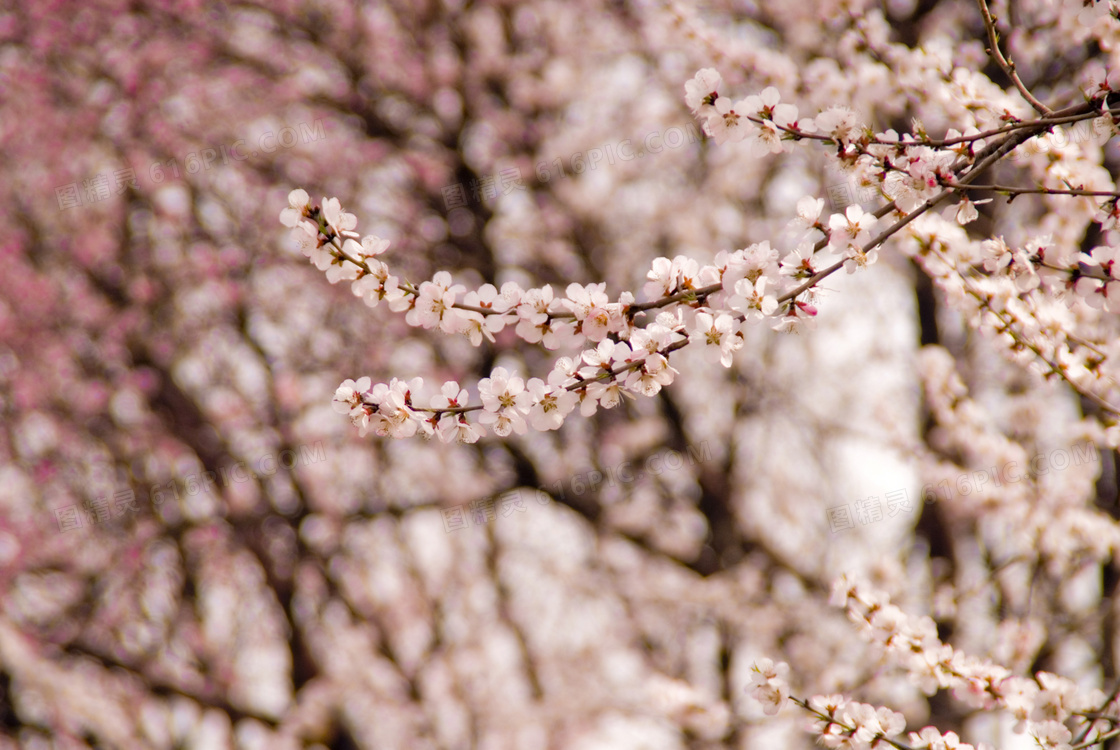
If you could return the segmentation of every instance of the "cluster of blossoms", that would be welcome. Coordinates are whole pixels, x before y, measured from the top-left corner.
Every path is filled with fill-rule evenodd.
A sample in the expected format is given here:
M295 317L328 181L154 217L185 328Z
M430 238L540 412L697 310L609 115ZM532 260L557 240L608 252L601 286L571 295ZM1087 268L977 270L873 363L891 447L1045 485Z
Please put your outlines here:
M975 709L1009 711L1017 720L1015 732L1028 732L1037 746L1046 750L1071 750L1074 744L1087 746L1116 735L1120 722L1120 712L1115 695L1107 697L1099 690L1083 690L1068 679L1042 671L1033 678L1017 676L1002 666L967 656L939 640L935 623L928 617L913 618L891 603L886 595L841 576L834 584L830 602L845 609L867 639L878 646L888 661L906 670L917 686L929 696L942 689L950 689L955 697ZM920 750L975 750L973 745L963 743L953 731L943 734L932 725L910 734L908 745L899 740L906 728L903 715L890 709L852 701L840 695L816 695L804 700L791 696L785 678L789 666L763 658L753 665L749 690L768 715L777 714L787 697L813 716L807 728L825 747L858 750L892 747ZM1074 741L1074 729L1080 733Z
M821 744L830 748L884 748L893 746L892 739L901 735L905 728L905 719L901 714L884 707L879 707L848 700L839 695L819 696L813 696L801 706L816 716L808 727L810 732L820 737ZM934 735L940 736L934 728L928 727L922 731L925 737L932 739ZM932 746L928 743L915 746L926 748ZM970 750L970 746L959 746ZM919 736L911 733L911 737Z
M798 119L798 109L793 105L781 102L780 94L776 88L768 87L758 94L733 102L727 97L720 97L718 90L723 81L716 69L708 68L700 71L686 86L686 102L696 116L701 119L705 132L713 138L717 144L745 141L753 154L761 155L782 152L785 148L783 141L785 132L812 133L818 127L812 119Z
M1016 290L1021 294L1037 289L1052 296L1060 298L1072 294L1091 308L1113 313L1120 313L1120 246L1097 246L1086 255L1063 252L1060 246L1053 245L1051 237L1035 238L1020 248L1010 248L1002 236L982 242L985 270L994 275L1007 277L1014 281ZM1111 220L1106 218L1101 225Z
M347 414L362 433L403 438L419 433L446 441L476 442L489 427L498 436L534 430L556 430L577 407L582 417L617 406L624 397L652 396L674 381L677 370L668 363L671 353L691 343L702 345L727 368L743 343L742 326L768 320L776 330L793 330L813 319L815 290L803 283L816 275L813 245L805 243L779 261L779 252L766 241L735 251L721 251L710 266L682 256L654 260L644 291L649 301L637 305L633 294L625 292L611 302L603 284L569 284L561 298L550 285L527 290L510 281L498 289L489 283L469 292L443 271L416 287L394 275L379 257L389 245L385 240L356 233L357 220L332 197L313 207L306 192L296 189L279 219L291 229L305 255L334 282L350 280L353 293L372 307L383 301L413 326L466 336L476 346L509 328L522 340L551 350L593 344L573 357L561 356L546 379L524 379L499 366L477 386L481 404L470 405L468 393L452 380L424 405L421 379L374 384L369 378L345 381L335 392L334 409ZM798 225L827 233L819 219L824 201L806 198L799 205ZM860 233L849 224L867 226L865 218L850 211L837 235L853 242ZM467 421L466 413L481 411L476 423ZM641 327L639 320L651 315L654 320Z
M780 663L775 664L771 659L763 658L753 663L751 671L751 696L762 704L764 713L771 715L777 714L785 700L789 698L789 687L785 678L789 670L788 664Z
M1120 247L1105 245L1080 253L1071 238L1039 237L1013 249L1000 237L984 241L972 240L962 227L978 218L977 206L992 201L970 199L970 190L986 189L1012 197L1026 193L1062 196L1090 202L1104 197L1103 205L1091 204L1102 233L1116 229L1119 213L1112 177L1101 167L1075 173L1052 151L1043 179L1056 187L1030 188L978 184L975 179L995 161L1061 122L1090 121L1092 131L1115 132L1116 113L1106 101L1120 80L1114 73L1085 94L1089 101L1029 122L1006 111L1001 125L982 132L970 125L962 132L950 129L942 139L931 139L917 122L914 134L874 133L843 108L830 108L811 121L792 122L790 109L780 118L777 92L768 90L760 97L747 97L753 109L728 105L718 91L723 81L714 69L704 69L686 87L688 102L713 137L736 141L761 124L776 127L787 145L805 140L824 140L836 147L839 164L862 186L873 188L890 203L872 216L857 205L829 218L827 228L818 224L810 198L798 204L799 222L824 232L828 249L840 254L849 273L875 262L882 239L902 229L903 247L944 290L948 302L966 314L976 328L996 333L1012 357L1048 376L1059 376L1098 406L1112 445L1120 444L1120 349L1114 321L1101 319L1103 314L1120 312ZM804 262L802 278L816 278L812 260L823 242L798 248L783 259L783 274ZM929 210L952 197L957 202L943 216ZM883 220L889 216L895 221L884 230ZM756 100L768 103L756 113Z
M570 284L561 297L549 286L527 290L512 282L468 291L444 271L417 286L398 278L380 258L389 242L373 236L359 237L356 218L331 197L316 208L304 190L293 190L279 220L293 231L304 253L333 283L350 280L353 293L372 307L384 301L414 326L467 336L476 346L509 328L522 340L553 350L595 345L557 360L547 379L523 379L499 368L479 384L480 404L470 404L467 392L451 381L422 406L419 380L370 386L365 379L344 382L335 395L335 406L361 429L385 436L437 435L440 439L476 442L488 426L498 435L557 429L577 406L583 416L617 405L623 396L654 395L675 378L668 356L689 343L702 345L726 368L743 344L742 326L767 320L776 331L796 331L816 315L817 282L842 267L849 273L876 263L879 245L909 224L906 236L926 256L930 249L972 247L961 227L979 215L966 190L980 172L1033 136L1047 133L1047 120L1025 123L1009 114L1005 125L983 132L971 127L934 141L916 124L916 135L872 132L843 107L829 108L813 119L798 119L798 111L771 88L733 103L720 93L721 75L708 67L685 85L686 101L717 143L749 140L757 150L773 154L802 139L835 146L837 159L860 183L873 186L890 202L873 215L855 205L822 221L823 199L802 197L792 224L801 242L782 251L764 241L736 251L721 251L708 266L683 256L654 259L641 304L627 291L611 302L603 284ZM1088 256L1064 255L1038 244L1014 252L995 239L985 245L985 278L969 280L965 269L948 260L929 272L948 287L975 288L1008 280L996 303L987 298L993 328L1002 334L1016 328L1001 317L1033 303L1014 298L1038 288L1080 298L1093 310L1111 312L1120 304L1118 248L1099 247ZM1115 362L1102 347L1049 346L1012 335L1014 349L1037 355L1079 390L1087 389L1108 414L1117 415L1107 394L1116 389ZM1103 86L1087 104L1050 114L1068 119L1099 117L1110 89ZM951 222L928 211L956 194L958 200ZM1115 198L1102 209L1101 222L1115 222ZM1042 337L1062 327L1034 325ZM471 424L465 415L475 410L484 412ZM1073 375L1066 372L1069 363L1081 366ZM825 249L834 257L820 260ZM889 214L895 223L883 228Z
M806 701L795 698L791 699L813 716L807 728L809 732L817 736L824 747L857 750L903 747L895 738L900 737L905 730L905 719L902 714L883 707L878 707L850 700L840 695L815 695ZM762 705L765 715L777 714L786 700L791 698L785 676L788 672L788 665L763 658L752 664L750 694ZM911 747L926 750L974 750L972 745L961 743L953 732L942 735L935 727L926 727L919 733L910 733Z
M1077 723L1082 741L1106 734L1120 725L1115 696L1107 697L1099 689L1084 690L1068 679L1041 671L1032 678L1014 675L1006 667L965 655L939 639L935 622L930 617L912 617L890 602L888 596L843 576L834 583L831 604L847 609L850 618L869 641L878 646L889 661L906 670L915 684L929 696L942 689L949 689L955 697L975 709L1008 711L1017 719L1016 732L1028 731L1039 747L1056 750L1070 750L1073 732L1067 723ZM951 744L930 728L910 737L914 747L967 747L962 744Z
M1120 430L1115 419L1120 410L1120 348L1114 334L1114 322L1107 319L1120 310L1120 263L1120 247L1096 247L1088 254L1069 253L1049 237L1036 238L1014 249L999 237L978 242L969 240L961 228L936 215L926 215L907 228L902 245L945 294L946 300L966 316L972 326L993 332L1009 357L1025 366L1036 368L1042 376L1061 378L1101 409L1102 420L1108 427L1108 444L1120 445Z

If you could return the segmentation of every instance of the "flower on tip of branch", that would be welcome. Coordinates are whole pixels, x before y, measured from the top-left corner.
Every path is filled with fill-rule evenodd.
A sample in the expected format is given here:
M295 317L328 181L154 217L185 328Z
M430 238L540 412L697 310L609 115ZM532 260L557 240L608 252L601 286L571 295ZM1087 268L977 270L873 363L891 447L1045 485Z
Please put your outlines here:
M344 211L341 207L340 201L336 198L323 198L322 211L326 223L340 235L344 237L358 237L352 231L357 225L357 217L353 214Z
M317 235L318 230L314 223L308 220L311 205L308 193L300 188L290 191L288 198L288 207L282 210L280 214L280 221L285 227L298 228L309 234L314 239Z
M706 68L697 72L694 78L685 83L686 103L695 116L705 111L705 107L712 107L718 97L718 90L722 82L721 75L714 68Z
M776 663L766 657L755 661L751 668L751 696L761 703L765 714L770 715L777 714L784 702L789 696L789 686L785 679L789 671L789 666L783 662Z
M716 100L711 110L707 112L703 125L705 132L713 138L718 146L728 142L738 142L743 140L757 127L748 118L748 110L744 99L734 103L727 97L721 97Z
M339 413L351 413L362 404L361 395L368 392L372 384L370 377L362 377L357 380L347 379L336 390L332 404L335 411Z
M775 87L767 87L758 95L749 96L738 105L748 113L762 119L762 123L748 132L746 141L753 156L760 156L770 153L779 153L784 150L783 137L787 129L802 129L797 125L798 111L796 106L786 103L780 103L780 94ZM816 127L810 119L802 122L805 131L812 132Z
M855 113L846 107L834 106L821 112L813 119L817 132L834 140L843 145L851 141L860 129Z

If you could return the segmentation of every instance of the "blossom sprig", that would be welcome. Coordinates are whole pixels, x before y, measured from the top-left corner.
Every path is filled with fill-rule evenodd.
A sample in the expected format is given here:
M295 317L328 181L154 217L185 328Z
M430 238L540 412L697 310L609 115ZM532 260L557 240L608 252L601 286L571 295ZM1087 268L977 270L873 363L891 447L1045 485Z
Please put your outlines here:
M1109 696L1097 689L1084 690L1068 679L1046 672L1037 672L1033 678L1015 675L998 664L966 655L938 639L936 623L929 617L912 617L890 602L889 597L864 583L842 576L833 583L830 603L845 609L866 639L876 645L890 661L906 670L919 688L929 696L944 688L973 708L988 710L1001 709L1009 711L1017 720L1015 732L1028 731L1040 747L1069 750L1072 733L1068 723L1085 722L1078 747L1088 747L1099 742L1120 723L1115 712L1116 692ZM954 747L958 745L937 745L938 739L925 731L911 735L912 746L921 748ZM1104 732L1095 727L1100 719L1110 725ZM1096 739L1087 740L1091 732L1097 732Z
M811 716L805 730L818 737L821 746L849 750L883 750L890 747L899 750L992 750L985 742L975 745L963 742L955 732L943 732L929 724L918 731L906 732L905 716L889 708L859 702L838 694L811 696L805 699L788 694L789 687L778 674L789 670L786 664L775 665L770 659L761 659L752 668L751 696L761 703L766 714L776 714L785 700L791 701ZM1111 728L1117 725L1116 717L1098 712L1072 714L1088 719L1075 741L1072 732L1062 721L1046 717L1070 695L1070 682L1047 673L1039 673L1038 680L1048 688L1033 695L1037 697L1050 692L1038 702L1041 707L1031 714L1037 718L1029 722L1029 733L1037 746L1046 750L1081 750L1101 744L1120 735L1120 729L1097 730L1096 721L1105 721ZM1112 707L1117 697L1115 693L1104 701L1102 709ZM1023 731L1028 722L1021 722L1016 731Z
M789 687L786 677L789 671L788 665L781 662L775 663L770 659L764 658L753 662L751 670L751 696L762 704L764 713L768 715L777 714L783 704L789 697Z
M1000 686L1011 676L1009 671L997 665L968 657L940 641L934 621L928 617L913 618L891 603L888 596L843 576L833 583L830 604L844 609L866 639L875 644L898 665L908 671L913 682L928 696L942 689L953 689L955 696L977 708L991 709L1003 699Z
M768 148L754 150L755 154L778 153L786 147L773 147L772 141L816 141L846 149L850 147L861 153L875 153L870 147L887 147L900 155L908 148L917 147L940 149L950 147L957 154L969 153L990 139L1010 134L1021 129L1051 128L1106 116L1116 116L1119 112L1106 106L1107 95L1114 90L1105 85L1090 94L1094 107L1049 111L1038 119L1027 120L1011 117L1000 127L982 130L967 126L963 132L950 128L942 138L933 138L918 125L915 132L899 136L891 131L878 134L857 122L855 113L844 107L831 107L814 118L798 118L798 109L793 105L783 102L777 89L769 86L759 94L735 101L718 93L723 79L717 70L705 67L686 83L686 102L718 145L755 138L765 141ZM1120 84L1120 76L1114 82Z
M831 136L838 147L837 158L863 182L877 188L892 203L871 216L855 205L829 219L827 247L843 256L842 262L848 273L875 262L882 241L954 194L962 196L954 217L958 227L978 218L976 206L984 201L971 201L968 192L978 188L977 179L986 169L1024 143L1064 122L1118 114L1106 104L1111 87L1100 87L1086 103L1055 111L1046 108L1040 119L1011 123L985 134L989 139L948 138L953 147L942 150L933 147L919 124L915 124L916 136L899 136L892 131L875 135L855 122L852 113L834 108L821 113L813 124L819 135ZM1101 408L1111 423L1120 415L1115 404L1120 403L1120 375L1115 364L1120 354L1113 340L1088 341L1071 334L1063 324L1039 319L1035 311L1043 309L1042 299L1024 297L1025 305L1008 305L1007 293L981 280L957 278L970 272L966 248L973 243L959 233L952 242L918 242L925 248L954 249L959 259L922 265L954 299L971 295L984 315L972 316L975 324L1008 336L1013 351L1030 353L1047 374L1060 376ZM988 264L987 272L1011 274L1023 292L1041 285L1052 297L1080 300L1087 307L1108 312L1120 309L1120 267L1117 248L1102 246L1079 258L1037 247L1033 252L997 254ZM693 96L689 103L711 133L730 124L718 122L721 78L712 68L700 72L687 90L711 89L704 101ZM1087 190L1067 183L1067 188L1022 190L1060 195L1109 198L1097 215L1103 229L1115 226L1120 216L1116 192ZM811 273L812 258L799 250L782 271L815 283L821 273ZM879 236L868 239L887 212L899 219ZM734 125L748 132L755 122L748 117ZM778 95L771 91L766 100L776 104ZM926 232L910 229L911 237ZM723 140L738 140L724 132Z
M1003 157L1015 147L1062 124L1105 116L1116 117L1120 111L1107 108L1108 88L1093 92L1089 102L1055 112L1047 109L1043 117L1033 120L1007 122L1004 126L982 132L968 126L963 134L951 128L943 139L931 139L918 122L914 123L915 134L898 134L891 130L877 134L857 121L854 113L840 106L827 109L814 118L798 120L796 107L780 102L780 94L772 87L734 103L718 92L723 80L715 69L702 69L686 86L686 101L717 144L747 140L754 155L784 151L786 143L806 140L835 144L841 167L852 173L863 187L875 188L902 213L911 213L928 201L937 200L946 186L954 187L963 197L956 216L962 225L976 218L975 204L963 192L991 162L982 156ZM850 272L860 265L874 262L874 258L854 250L846 266ZM1095 194L1072 187L1054 194L1083 195ZM1098 196L1116 196L1112 192L1098 191ZM971 170L968 179L959 179L966 170Z
M755 661L751 668L751 683L747 687L752 698L758 701L767 715L776 715L788 699L812 716L806 727L824 747L851 750L881 750L892 747L901 750L990 750L983 744L976 746L961 742L954 732L943 733L930 725L918 731L909 733L909 744L902 740L906 727L905 716L889 708L863 703L838 695L815 695L804 699L791 695L789 685L785 677L789 670L788 665L764 658Z
M1120 419L1120 348L1114 338L1102 332L1096 342L1079 336L1073 331L1074 314L1086 321L1120 309L1120 248L1096 247L1087 256L1061 252L1047 237L1036 238L1016 249L1007 245L1002 236L972 244L954 227L934 216L913 224L903 247L945 293L947 301L962 311L974 325L994 332L1011 358L1038 367L1044 376L1060 378L1100 408L1105 425L1115 425Z
M829 748L869 748L876 750L887 747L894 747L900 750L910 750L919 747L928 749L935 733L940 739L940 733L932 726L921 730L927 740L924 744L907 745L895 738L901 737L905 729L905 719L902 714L885 707L879 707L847 699L840 695L815 695L806 700L791 698L795 703L812 715L808 730L819 737L822 745ZM973 750L971 745L950 745L961 750ZM950 733L945 737L951 741L956 737ZM911 738L919 737L914 733L910 733Z
M430 407L420 407L412 400L423 385L421 378L371 385L367 378L345 381L335 393L335 409L348 414L363 436L371 431L380 436L403 438L421 434L447 441L477 442L488 423L502 437L528 424L539 430L557 430L578 402L583 416L620 404L622 396L655 395L677 375L668 356L694 341L717 347L721 363L730 367L732 353L742 347L740 323L772 318L775 330L795 330L816 316L813 297L815 284L841 267L874 263L873 250L920 212L916 212L873 239L868 229L894 207L890 204L869 217L849 211L846 216L848 243L844 248L845 258L805 278L803 273L781 274L778 252L765 241L734 252L720 252L711 266L683 257L654 260L645 293L663 295L646 303L635 303L629 292L610 304L601 285L569 285L567 299L555 300L551 286L527 290L507 283L499 294L490 284L471 294L443 271L417 288L390 274L387 265L377 257L388 245L376 236L356 241L356 218L340 209L338 199L325 199L322 208L311 206L305 191L294 190L279 218L297 234L305 254L334 281L350 278L353 291L372 306L384 299L412 325L467 334L475 344L503 328L516 309L516 333L527 341L554 349L567 342L609 342L619 350L611 353L613 368L603 367L600 349L583 351L579 360L599 363L599 369L572 368L562 356L547 383L533 377L525 385L533 399L473 425L466 420L465 413L489 409L484 405L468 405L455 383L448 383ZM827 246L832 236L845 236L840 224L832 221L827 231L818 218L822 203L804 205L798 220L826 235L813 246L813 253ZM668 307L645 329L633 324L636 314ZM813 268L809 251L803 247L797 254L796 265L805 272Z
M499 366L478 385L482 404L467 405L467 392L453 380L443 384L441 395L432 398L427 408L414 403L423 384L422 378L374 385L368 377L346 381L335 391L334 410L347 414L363 436L371 431L380 436L403 438L421 433L448 442L476 442L489 426L499 436L526 432L527 425L539 431L557 430L578 405L582 416L591 416L600 406L608 409L618 405L623 397L654 396L680 373L668 364L668 356L689 342L679 321L664 312L654 324L634 332L629 342L601 341L596 348L583 352L580 362L561 356L546 381L534 377L526 381ZM467 423L465 413L482 410L477 424Z
M985 252L984 269L991 274L1011 278L1020 293L1028 293L1038 288L1057 297L1072 295L1089 307L1111 313L1120 313L1120 246L1097 246L1086 255L1068 256L1050 247L1049 238L1034 239L1018 249L1009 247L1001 236L981 243Z
M585 341L597 345L572 360L563 356L546 381L534 378L522 383L508 404L479 389L484 403L468 404L466 391L449 381L427 407L420 404L421 379L374 384L367 378L345 381L335 393L335 409L348 415L361 432L401 438L422 434L448 441L475 442L489 426L499 437L531 427L541 430L557 429L577 405L584 417L637 395L652 396L674 381L677 371L669 363L669 355L691 343L703 342L712 347L722 364L730 367L732 354L743 346L742 323L771 319L775 330L795 330L816 316L813 283L783 293L804 279L804 274L781 275L778 252L765 241L737 251L719 253L714 264L704 266L682 256L654 260L646 296L661 295L639 304L626 291L613 303L606 297L604 284L568 285L564 299L555 297L551 286L525 290L509 282L498 291L490 284L470 293L443 271L417 287L398 279L379 257L389 243L376 237L358 238L355 219L340 208L337 199L324 199L322 208L311 205L305 191L294 190L280 219L294 230L306 255L335 282L350 279L354 293L373 306L384 300L411 325L466 335L476 344L509 326L523 339L552 349ZM511 375L496 370L488 380L516 388ZM637 316L659 311L656 320L643 328L635 323ZM468 423L466 413L483 411L477 424ZM802 270L812 268L803 249L799 263ZM813 226L827 234L819 220Z
M392 310L406 313L406 320L413 325L468 335L476 346L484 335L493 342L492 334L514 323L519 336L530 343L542 343L551 350L565 343L579 345L584 339L596 342L610 334L627 341L637 315L681 303L696 309L708 304L712 312L721 312L713 301L736 297L735 283L747 278L751 286L740 288L738 296L754 301L757 285L768 289L780 307L751 305L723 309L745 319L757 308L779 313L772 324L777 331L790 329L789 318L808 320L816 314L811 290L819 281L844 265L842 261L815 272L805 283L795 287L794 282L805 279L805 274L784 274L780 272L777 250L764 241L733 252L723 251L716 256L714 265L701 266L694 260L681 256L655 259L645 289L649 302L636 303L632 294L623 291L616 302L608 302L601 285L568 284L565 298L556 297L550 285L525 291L511 281L498 290L488 283L472 293L453 283L448 272L438 272L432 280L417 287L389 273L387 264L375 257L388 248L388 241L367 235L359 245L351 214L341 232L325 217L338 210L338 199L324 199L324 210L310 204L305 191L296 189L289 197L290 207L281 212L281 221L292 228L304 252L320 269L327 269L331 282L351 278L353 292L372 307L387 299ZM825 235L812 248L798 247L801 270L812 268L805 260L829 245L831 230L818 218L824 200L807 198L797 220ZM894 208L890 204L863 219L865 229ZM329 269L341 266L345 271L332 276ZM871 241L872 246L883 242L889 233ZM853 248L852 252L870 252L871 247ZM479 316L488 318L482 331ZM787 282L782 275L794 276Z
M568 284L564 297L557 297L550 284L536 289L523 289L514 282L504 283L500 290L489 284L469 293L446 272L439 272L418 287L391 274L387 265L377 257L388 247L388 241L370 235L357 242L352 215L346 214L345 230L327 218L340 211L337 199L324 199L324 209L311 205L306 192L299 188L289 195L289 207L281 211L281 222L292 228L305 254L331 281L352 280L352 291L372 307L385 300L393 311L404 312L409 325L465 335L477 346L484 337L493 342L494 335L510 325L521 339L553 349L588 342L597 343L610 335L628 341L637 315L683 302L695 307L708 301L710 296L726 288L729 269L734 281L749 276L752 285L757 283L764 264L770 276L769 285L774 297L790 285L779 283L776 252L765 241L738 251L717 255L717 265L700 266L696 261L684 257L655 259L645 290L650 301L638 304L630 292L624 292L612 303L605 294L605 284ZM800 310L811 306L811 300L804 300ZM789 324L777 321L775 328ZM661 284L661 297L655 289Z

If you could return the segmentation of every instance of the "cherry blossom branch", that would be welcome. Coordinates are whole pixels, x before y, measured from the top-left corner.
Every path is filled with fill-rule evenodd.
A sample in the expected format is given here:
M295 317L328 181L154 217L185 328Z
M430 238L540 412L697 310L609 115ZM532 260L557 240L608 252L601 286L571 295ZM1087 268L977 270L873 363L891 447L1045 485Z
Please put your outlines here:
M977 184L971 185L960 183L948 183L948 187L958 190L983 190L1013 195L1030 194L1040 194L1078 196L1097 197L1120 198L1120 192L1114 191L1098 191L1079 189L1042 188L1021 188L1012 186L996 184Z
M1090 717L1090 721L1073 741L1074 747L1089 747L1095 744L1099 744L1104 738L1099 737L1093 742L1082 745L1086 740L1088 736L1095 726L1097 721L1102 719L1111 722L1114 726L1117 722L1117 719L1103 714L1107 709L1120 695L1120 681L1098 710L1091 715L1085 714L1081 715ZM1120 737L1120 730L1112 730L1117 732Z
M1056 120L1052 118L1014 125L1014 129L1026 130L1027 134L1014 139L1009 138L992 145L975 156L982 161L962 179L944 183L951 189L942 192L864 246L865 253L877 247L923 213L935 207L951 194L951 190L978 189L969 183L989 167L1024 141L1047 129ZM693 291L684 291L654 302L633 305L635 311L655 308L686 299L692 294L700 298L719 290L719 284ZM784 302L815 286L817 282L830 275L845 265L843 260L813 275L802 285L778 298L778 302ZM896 203L892 202L874 212L875 218L881 218L896 209ZM782 131L796 135L810 137L794 127L775 125ZM772 122L773 109L772 105L767 113L770 119L750 116L749 120L757 123ZM1091 111L1056 119L1060 121L1095 116ZM815 252L828 244L827 236L813 247ZM969 165L966 159L952 170L959 171ZM1062 112L1087 109L1089 105L1079 105ZM811 135L818 140L833 141L826 137ZM898 142L877 141L897 146Z
M1118 728L1086 741L1099 719L1116 724L1116 718L1105 714L1120 693L1120 686L1103 700L1096 698L1100 691L1080 691L1073 682L1042 671L1032 678L1014 676L1002 667L966 656L938 639L935 623L928 617L914 618L907 615L883 594L843 576L834 582L830 602L846 610L863 635L913 676L927 695L951 687L957 697L975 708L1008 710L1018 718L1017 732L1027 729L1042 748L1071 748L1072 733L1065 723L1076 718L1089 719L1072 746L1086 749L1120 735ZM789 665L761 658L752 665L750 691L768 716L778 713L787 698L816 719L809 728L825 747L893 747L899 750L973 749L972 745L961 743L955 733L942 734L932 725L909 734L910 744L897 739L906 728L903 714L848 699L840 695L818 695L805 699L793 696L785 679Z
M958 288L973 299L979 311L986 313L1000 323L991 328L996 333L1011 337L1014 350L1028 349L1047 369L1049 374L1057 375L1075 390L1113 417L1120 417L1120 409L1090 387L1088 377L1075 377L1070 371L1069 365L1060 361L1059 357L1047 353L1042 346L1023 333L1024 323L1017 319L1007 304L1005 296L995 291L981 289L970 274L962 271L955 260L936 243L931 243L919 252L916 259L935 282L950 296ZM1014 264L1024 274L1031 263L1016 259L1016 255L999 241L989 241L988 248L993 257L986 262L990 271L999 270L1001 262L1007 268ZM1078 343L1092 349L1100 359L1092 369L1099 369L1108 358L1099 347L1079 340ZM926 261L927 254L933 254L938 262L937 267L931 267ZM1120 299L1120 282L1110 278L1107 286L1117 284L1117 298ZM1003 281L1007 284L1012 280L986 277L991 282ZM1109 268L1115 268L1120 276L1120 265L1109 264ZM1038 279L1035 275L1030 283L1037 285ZM1091 277L1085 276L1085 281L1096 281Z
M1071 750L1083 750L1098 745L1115 738L1120 737L1120 729L1115 729L1097 737L1096 739L1079 743L1071 746Z
M1057 375L1069 385L1074 391L1087 398L1104 411L1116 416L1120 416L1120 408L1116 407L1094 392L1085 388L1071 377L1064 366L1047 356L1038 345L1026 338L1015 328L1014 321L1009 313L997 310L993 307L990 300L969 288L969 293L976 298L981 307L998 319L1003 325L995 330L1001 333L1006 333L1012 337L1018 346L1025 348L1034 353L1037 358L1049 368L1049 373Z
M1047 131L1057 119L1096 116L1096 99L1011 128L979 150L936 150L911 137L876 137L857 124L851 111L834 107L807 121L771 87L735 103L717 93L722 79L716 71L705 68L686 84L686 101L717 143L747 139L752 151L777 153L804 137L838 145L837 157L849 167L861 164L890 202L869 214L857 205L829 218L827 227L819 218L824 201L807 197L798 203L798 223L823 235L816 243L803 243L782 259L766 242L716 256L715 264L703 266L685 257L655 259L645 289L649 302L637 303L629 291L609 302L602 285L568 284L566 298L554 298L551 286L526 290L507 282L500 292L489 284L469 293L444 271L417 287L392 275L380 256L389 243L373 236L358 240L356 217L343 211L337 199L324 199L322 207L312 207L304 190L293 191L280 221L294 230L304 251L332 282L350 280L353 292L372 307L385 300L393 312L405 312L408 324L467 335L476 346L508 325L516 325L517 336L550 349L590 342L596 346L575 358L560 357L546 382L534 377L527 382L499 368L479 384L482 404L469 404L468 392L449 380L427 406L413 402L422 380L372 385L368 378L347 381L336 391L335 406L365 432L405 437L417 432L474 443L483 433L481 424L490 424L499 436L526 429L526 416L536 429L557 429L577 404L585 417L600 407L611 408L637 392L650 397L675 378L668 356L697 340L714 347L724 367L744 342L739 326L765 318L773 319L775 329L789 329L808 322L816 313L812 298L820 282L843 267L850 273L875 262L880 246L958 192L965 196L982 173L1027 140ZM1114 290L1104 276L1079 275L1078 282L1086 291L1106 295ZM825 268L817 268L816 255L826 247L843 257ZM958 209L958 222L969 222L977 213L966 196ZM654 323L644 329L634 325L637 315L663 309ZM873 236L877 223L889 214L898 218ZM480 410L479 424L468 424L464 415Z
M790 696L791 701L819 720L813 728L825 743L831 743L846 740L852 744L861 743L877 749L882 743L901 750L917 750L912 746L894 739L906 727L902 715L885 708L877 709L873 706L843 699L842 696L815 696L807 700ZM955 745L957 749L963 746Z
M1053 114L1052 110L1035 98L1022 81L1017 72L1015 64L1004 56L999 46L998 33L995 26L996 20L991 14L986 0L977 0L987 33L989 44L986 51L1012 81L1021 94L1031 105L1036 111L1045 116L1049 116Z
M990 710L999 708L1012 712L1020 722L1018 731L1027 727L1041 747L1054 748L1068 746L1073 734L1064 723L1100 705L1102 714L1115 698L1105 698L1100 690L1081 690L1070 680L1045 672L1039 672L1032 678L1015 676L1004 667L967 656L939 640L935 623L928 617L913 618L891 603L886 595L843 576L833 584L832 605L843 607L867 639L878 646L888 658L907 670L925 693L931 695L940 689L951 688L955 697L975 708ZM935 729L927 728L920 734L911 734L911 741L918 748L933 747ZM1107 735L1083 746L1087 747L1105 740Z
M945 147L975 142L1011 133L1017 130L1027 129L1048 131L1057 126L1106 116L1120 117L1120 107L1094 109L1086 111L1082 104L1029 121L1016 120L997 128L938 139L931 138L923 132L904 135L908 140L893 140L865 132L859 140L864 145L876 145L896 147L914 146ZM785 125L774 121L770 113L762 115L749 115L745 118L757 125L772 123L776 129L789 136L791 140L816 140L831 145L843 145L834 138L807 130L798 123ZM1077 114L1063 114L1072 110L1078 110Z

